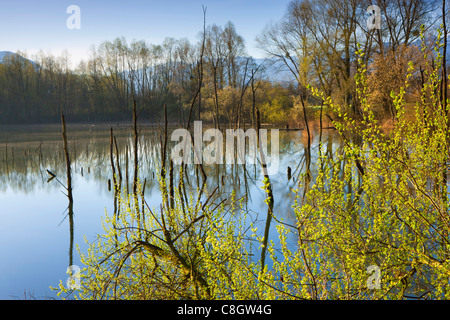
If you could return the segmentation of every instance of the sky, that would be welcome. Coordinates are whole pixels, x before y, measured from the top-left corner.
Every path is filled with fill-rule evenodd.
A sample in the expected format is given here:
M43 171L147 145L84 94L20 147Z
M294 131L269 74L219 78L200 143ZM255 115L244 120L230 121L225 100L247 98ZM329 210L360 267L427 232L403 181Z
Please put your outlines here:
M66 50L73 65L88 57L90 48L108 40L124 36L129 43L133 40L144 40L152 44L161 44L166 37L172 37L176 39L186 38L195 44L199 39L199 33L203 27L203 6L207 7L206 18L207 25L214 24L223 26L228 21L233 22L237 31L245 40L247 53L256 58L264 58L264 52L258 48L255 39L269 22L278 22L285 13L289 0L158 0L112 0L108 1L92 0L34 0L0 0L0 51L25 52L29 57L41 50L47 54L59 55ZM80 29L71 29L67 27L67 21L72 22L73 12L66 11L71 4L80 8Z

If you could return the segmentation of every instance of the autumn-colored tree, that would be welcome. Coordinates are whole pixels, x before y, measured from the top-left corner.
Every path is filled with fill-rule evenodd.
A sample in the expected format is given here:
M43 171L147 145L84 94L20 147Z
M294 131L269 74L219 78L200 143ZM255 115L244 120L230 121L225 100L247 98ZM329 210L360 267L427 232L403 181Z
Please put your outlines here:
M368 91L370 97L368 102L372 105L372 107L380 113L382 118L387 116L394 120L396 116L396 112L391 95L398 94L404 85L408 75L409 62L411 62L416 66L418 71L410 78L411 84L405 97L409 102L420 98L422 75L420 71L429 68L420 47L413 45L400 45L395 51L391 50L383 55L379 54L375 54L374 61L369 65L368 72Z

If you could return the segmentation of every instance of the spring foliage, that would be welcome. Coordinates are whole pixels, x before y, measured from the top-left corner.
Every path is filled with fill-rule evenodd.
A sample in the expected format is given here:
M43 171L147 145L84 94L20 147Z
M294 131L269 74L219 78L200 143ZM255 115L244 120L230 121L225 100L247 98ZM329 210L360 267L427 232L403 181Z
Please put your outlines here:
M345 113L346 108L335 104L315 89L310 89L339 115L340 119L334 123L345 143L333 156L323 152L316 164L318 172L311 183L309 178L300 183L299 189L306 188L306 194L299 192L293 207L297 225L292 226L281 223L274 217L278 236L277 243L269 240L264 266L259 259L263 239L248 212L234 199L221 201L212 194L186 197L180 188L175 190L173 203L169 201L165 180L161 179L162 201L158 211L151 210L139 196L123 195L120 200L121 214L105 218L105 232L81 257L86 267L83 272L81 288L74 293L77 298L86 299L386 299L419 298L437 299L450 298L450 283L449 203L447 181L449 149L449 103L442 104L439 98L441 58L437 49L433 71L428 74L412 117L404 111L404 94L416 69L410 62L404 87L390 96L396 111L392 129L385 133L375 118L368 100L366 67L360 49L356 81L362 113L360 119ZM371 265L380 270L379 287L371 287ZM61 282L60 295L70 293Z

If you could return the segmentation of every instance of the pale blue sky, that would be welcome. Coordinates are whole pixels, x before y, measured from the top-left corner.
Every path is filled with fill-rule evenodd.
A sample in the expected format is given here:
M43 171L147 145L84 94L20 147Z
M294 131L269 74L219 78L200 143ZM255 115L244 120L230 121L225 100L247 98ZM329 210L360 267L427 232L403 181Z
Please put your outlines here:
M65 48L69 53L72 61L76 62L88 55L90 47L122 35L129 41L134 39L147 41L154 44L160 44L165 37L181 38L185 37L195 43L203 25L202 4L207 7L207 24L223 25L228 21L232 21L235 25L238 33L244 37L248 53L255 57L262 57L264 53L256 48L255 38L269 21L276 22L282 17L290 0L171 0L167 1L143 0L102 1L98 0L42 0L38 1L24 0L0 0L0 51L24 51L31 55L41 49L45 52L59 55ZM81 10L81 30L69 30L66 26L66 20L70 15L65 12L70 5L78 5Z

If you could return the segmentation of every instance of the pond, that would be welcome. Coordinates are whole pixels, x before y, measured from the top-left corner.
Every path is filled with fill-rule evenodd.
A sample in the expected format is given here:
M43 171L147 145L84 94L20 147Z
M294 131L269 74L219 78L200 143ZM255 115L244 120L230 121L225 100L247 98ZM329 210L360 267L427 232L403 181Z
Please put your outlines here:
M51 299L57 296L49 287L56 287L61 280L65 283L68 276L66 272L69 265L82 265L79 259L78 250L84 252L87 248L86 242L94 241L97 235L103 233L101 222L106 213L112 214L114 210L114 191L110 184L113 176L110 153L110 128L117 139L117 149L112 152L119 155L113 164L120 166L125 185L131 188L133 172L133 130L130 124L76 125L68 124L67 133L70 158L72 163L73 207L73 219L68 214L68 200L65 193L66 169L60 125L0 126L0 299ZM295 224L292 207L299 177L305 169L305 149L308 139L304 130L279 130L279 168L276 174L270 175L274 196L274 212L277 218ZM211 191L218 187L220 195L225 197L235 191L255 220L262 225L267 214L267 206L264 202L263 177L260 165L204 165L208 177L206 188ZM150 207L159 207L161 200L158 179L158 166L161 162L161 150L160 129L158 125L140 125L138 149L139 179L145 182L145 198ZM333 151L342 143L334 130L324 130L321 139ZM317 160L319 135L318 125L312 125L311 164ZM191 169L186 172L192 190L197 187L198 177L195 173L195 166L191 164Z

